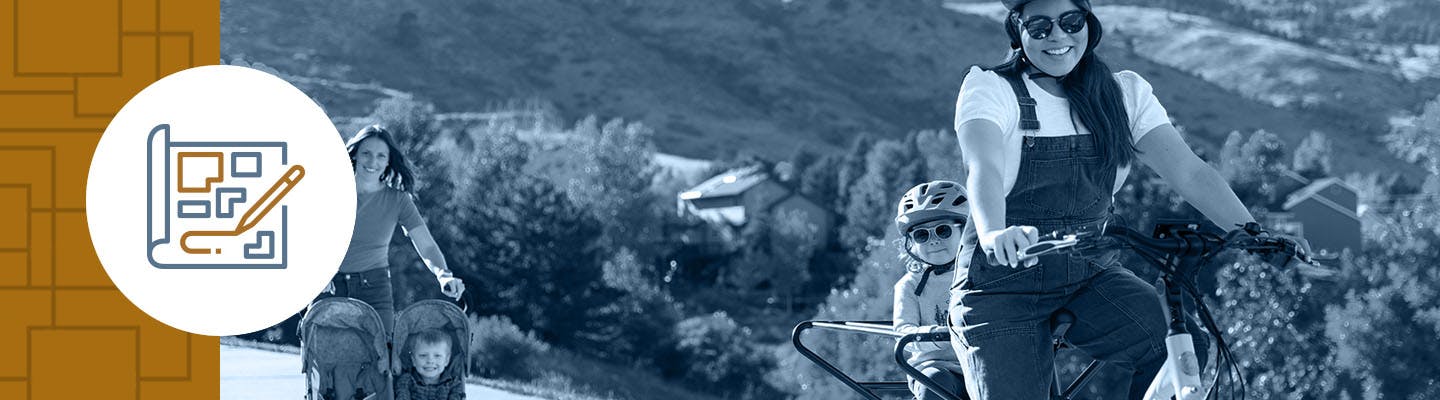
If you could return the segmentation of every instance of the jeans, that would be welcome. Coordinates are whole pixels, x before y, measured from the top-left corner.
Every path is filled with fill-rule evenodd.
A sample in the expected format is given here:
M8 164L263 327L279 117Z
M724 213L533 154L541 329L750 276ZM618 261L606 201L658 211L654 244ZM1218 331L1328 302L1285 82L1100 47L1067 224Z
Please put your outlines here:
M363 301L375 309L385 327L387 334L393 332L395 313L394 295L389 268L381 268L372 270L354 273L338 273L332 280L335 287L335 296L351 297Z
M923 362L916 366L921 373L943 387L964 398L966 394L965 384L961 375L962 367L953 361L932 360L934 361ZM917 400L944 400L940 395L927 389L924 385L912 378L907 377L911 390Z
M1164 339L1167 332L1162 306L1154 288L1120 265L1114 252L1097 257L1074 254L1043 255L1039 265L1028 268L989 265L978 254L963 278L959 277L951 295L952 341L962 361L970 397L977 400L1047 400L1053 375L1054 354L1050 344L1049 316L1062 307L1071 311L1077 318L1066 336L1073 346L1095 358L1132 371L1129 399L1141 397L1165 359Z

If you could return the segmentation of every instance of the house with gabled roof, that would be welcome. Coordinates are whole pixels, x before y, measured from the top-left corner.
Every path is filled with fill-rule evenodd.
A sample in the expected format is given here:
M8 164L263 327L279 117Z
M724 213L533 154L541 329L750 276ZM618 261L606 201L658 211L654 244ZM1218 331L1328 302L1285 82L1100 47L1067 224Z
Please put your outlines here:
M1358 197L1356 191L1337 178L1329 177L1311 181L1289 195L1281 206L1281 210L1272 214L1270 224L1278 230L1302 236L1310 242L1312 249L1318 252L1334 254L1346 249L1359 250L1362 242L1360 220L1358 214Z
M818 229L817 244L823 245L833 227L833 218L828 211L771 176L761 164L729 170L710 178L682 192L677 195L677 211L682 215L693 215L719 228L722 237L729 241L737 238L740 230L759 213L774 215L795 213Z

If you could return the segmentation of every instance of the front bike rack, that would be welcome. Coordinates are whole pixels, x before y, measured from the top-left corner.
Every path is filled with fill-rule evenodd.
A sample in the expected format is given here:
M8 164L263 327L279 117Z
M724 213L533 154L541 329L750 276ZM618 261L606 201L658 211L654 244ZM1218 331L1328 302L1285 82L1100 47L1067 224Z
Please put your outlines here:
M895 362L905 374L919 382L929 390L948 400L968 400L968 397L962 397L952 392L949 388L943 387L914 367L907 361L905 349L906 345L916 342L947 342L951 339L949 332L936 332L932 333L913 333L902 336L897 342L894 349Z
M893 360L902 372L947 400L967 400L964 394L957 394L942 386L908 363L905 348L908 344L922 342L946 342L950 340L950 332L919 333L905 334L893 330L890 321L804 321L797 325L792 333L792 344L805 357L867 400L882 400L876 392L910 394L907 381L885 381L865 382L857 381L806 346L801 338L803 332L816 328L835 331L883 336L897 339L893 352ZM1062 391L1059 385L1058 373L1051 385L1051 398L1057 400L1072 400L1077 392L1088 383L1105 363L1095 359ZM1068 346L1063 338L1074 321L1074 315L1064 311L1053 316L1051 321L1052 341L1055 351Z
M804 321L797 325L792 332L792 345L805 357L867 400L883 400L875 391L887 393L910 393L906 381L885 381L863 382L857 381L806 346L802 340L802 335L805 331L816 328L835 331L877 335L894 338L898 338L903 335L891 329L891 321Z
M893 330L891 321L804 321L797 325L792 333L792 345L805 357L867 400L882 400L878 393L902 393L909 397L910 391L907 381L881 381L865 382L857 381L806 346L801 338L803 332L816 328L835 331L875 335L898 339L894 349L895 360L903 372L948 400L965 400L925 376L906 361L904 348L908 343L932 341L949 341L948 332L904 334Z

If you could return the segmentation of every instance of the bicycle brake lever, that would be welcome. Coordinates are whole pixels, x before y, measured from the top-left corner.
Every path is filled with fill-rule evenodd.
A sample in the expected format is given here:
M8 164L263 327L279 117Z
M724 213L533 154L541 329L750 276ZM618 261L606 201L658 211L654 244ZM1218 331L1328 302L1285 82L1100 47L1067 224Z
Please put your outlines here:
M1308 258L1300 260L1301 262L1295 266L1296 271L1302 275L1310 278L1321 279L1328 279L1340 274L1335 270L1326 267L1313 259Z
M1338 275L1338 271L1333 270L1328 268L1319 262L1316 257L1313 257L1290 241L1279 238L1275 239L1283 244L1281 252L1291 253L1279 267L1283 269L1290 266L1292 262L1299 262L1293 267L1302 275L1310 278L1323 279L1327 279ZM1333 259L1339 257L1330 257Z
M1018 255L1021 260L1027 260L1048 254L1054 253L1067 248L1074 247L1079 241L1079 234L1069 234L1057 239L1043 240L1019 250Z

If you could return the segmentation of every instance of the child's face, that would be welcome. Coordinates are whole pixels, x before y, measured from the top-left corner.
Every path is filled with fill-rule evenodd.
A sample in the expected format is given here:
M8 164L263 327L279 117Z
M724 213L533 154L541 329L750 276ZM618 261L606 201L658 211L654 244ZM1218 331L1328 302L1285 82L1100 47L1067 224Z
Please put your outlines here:
M947 220L933 222L917 225L909 231L909 249L912 254L924 262L937 265L946 264L954 261L956 257L960 243L960 235L959 228L963 226L956 221Z
M438 379L445 369L449 362L450 354L450 345L444 342L438 343L428 343L418 342L412 352L413 360L413 364L416 370L420 375L428 380Z

